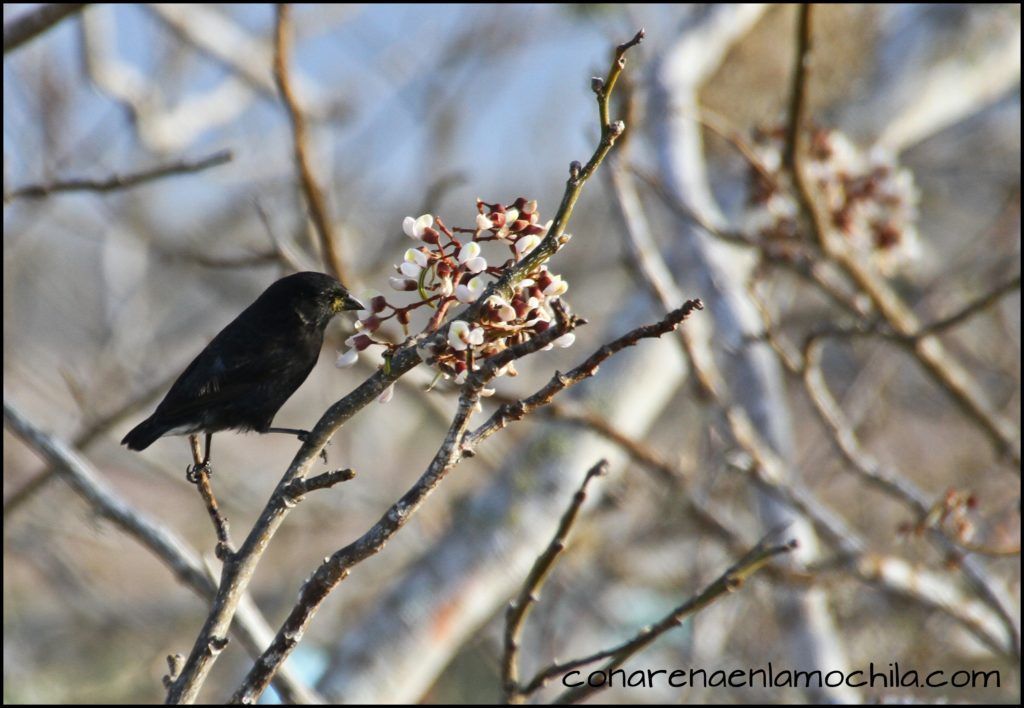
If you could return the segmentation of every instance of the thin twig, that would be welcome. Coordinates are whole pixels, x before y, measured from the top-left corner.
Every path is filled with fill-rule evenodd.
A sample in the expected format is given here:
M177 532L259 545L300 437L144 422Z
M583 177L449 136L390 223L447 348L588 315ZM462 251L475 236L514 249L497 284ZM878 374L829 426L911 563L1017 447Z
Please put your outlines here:
M13 50L49 29L67 17L79 12L88 4L84 3L54 3L43 5L27 12L4 25L4 55Z
M198 160L183 159L134 173L124 174L115 174L103 179L79 178L67 178L48 183L27 185L19 187L4 195L4 201L8 202L21 198L40 198L59 193L86 192L105 193L133 188L162 178L199 172L229 162L234 158L231 150L222 150Z
M794 540L780 545L769 545L768 540L774 534L770 534L705 589L674 609L654 624L639 631L634 637L615 647L592 655L572 664L576 666L592 663L606 657L611 659L599 670L605 674L619 667L631 657L649 645L666 632L681 625L684 619L740 588L746 580L777 556L791 551L797 546ZM586 682L559 695L553 702L557 704L568 704L582 701L603 689L607 684L595 686Z
M922 327L913 335L912 339L919 339L940 333L946 330L957 326L973 316L994 304L1004 296L1021 288L1021 274L1018 273L1015 277L996 286L984 294L964 305L956 312L948 316L932 322Z
M309 138L305 119L291 84L289 71L290 35L290 7L287 3L277 4L275 31L274 78L288 113L292 128L294 158L298 169L302 188L312 220L317 231L324 260L329 272L341 282L351 283L338 250L338 243L331 221L323 192L318 185L311 166L308 146Z
M578 366L566 373L556 372L546 385L530 396L512 403L503 405L484 423L467 436L467 445L475 445L507 426L510 422L520 420L535 409L547 404L562 390L594 375L601 363L620 350L636 344L643 338L656 338L674 330L695 311L704 309L700 300L689 300L681 306L667 315L661 321L639 327L604 345Z
M504 637L504 650L502 664L502 681L505 703L522 704L525 696L518 682L518 667L517 663L519 643L523 625L533 605L538 599L540 590L557 561L558 557L565 548L568 535L586 498L587 486L596 477L606 474L608 467L607 460L602 459L586 473L582 482L561 519L551 542L536 560L515 600L509 605L506 615Z
M796 53L793 69L785 141L782 157L783 167L792 174L795 166L797 153L801 148L801 140L806 122L807 104L807 87L812 48L811 22L812 18L812 3L801 3L798 8Z
M234 547L230 540L228 521L220 511L219 506L214 494L210 480L211 473L208 464L204 464L204 460L197 435L189 435L189 441L195 465L188 471L187 476L190 482L194 483L198 490L213 524L217 538L217 543L215 549L215 555L223 561L234 552Z

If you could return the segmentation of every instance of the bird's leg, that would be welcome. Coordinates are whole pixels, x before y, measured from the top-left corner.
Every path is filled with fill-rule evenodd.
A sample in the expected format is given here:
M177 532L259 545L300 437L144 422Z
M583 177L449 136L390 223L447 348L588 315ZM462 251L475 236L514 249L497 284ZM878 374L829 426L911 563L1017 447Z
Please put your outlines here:
M310 434L310 431L300 429L284 428L271 427L261 432L266 433L281 433L295 435L300 442L305 442ZM326 450L321 448L320 455L324 463L327 464L328 460Z
M198 437L197 435L190 435L189 440L193 455L194 465L186 467L186 477L188 481L194 484L198 483L200 473L204 473L208 476L212 476L212 467L210 462L212 443L212 433L206 433L205 446L205 454L200 463L200 451Z

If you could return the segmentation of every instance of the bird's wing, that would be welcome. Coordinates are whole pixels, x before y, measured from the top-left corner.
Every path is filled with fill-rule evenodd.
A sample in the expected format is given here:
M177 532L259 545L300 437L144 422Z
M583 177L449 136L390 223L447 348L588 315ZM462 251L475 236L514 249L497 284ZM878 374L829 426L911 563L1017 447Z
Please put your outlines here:
M300 364L296 369L296 350L289 351L272 340L255 338L248 341L244 347L232 346L233 342L218 337L191 363L172 386L157 411L160 417L168 422L191 419L223 404L236 402L254 389L275 382L290 394L308 374L308 370ZM300 374L301 378L289 389L289 381Z

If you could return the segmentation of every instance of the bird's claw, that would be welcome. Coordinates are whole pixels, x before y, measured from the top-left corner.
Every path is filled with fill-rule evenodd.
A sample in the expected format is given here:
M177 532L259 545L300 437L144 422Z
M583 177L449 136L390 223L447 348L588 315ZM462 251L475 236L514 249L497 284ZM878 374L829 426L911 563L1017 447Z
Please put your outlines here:
M186 466L186 477L187 481L193 484L198 484L201 477L201 475L212 476L212 467L209 461L202 462L204 463Z
M310 435L310 431L300 431L296 436L299 441L303 443L307 441ZM328 464L328 459L325 447L321 449L319 454L324 464ZM327 444L330 444L329 440Z

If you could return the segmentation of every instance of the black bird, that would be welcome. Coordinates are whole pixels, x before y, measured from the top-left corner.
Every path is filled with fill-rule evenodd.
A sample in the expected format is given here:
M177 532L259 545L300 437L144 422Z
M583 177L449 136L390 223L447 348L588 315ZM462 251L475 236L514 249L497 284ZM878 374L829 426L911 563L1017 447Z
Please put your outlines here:
M303 272L277 280L216 336L176 380L153 414L130 431L121 442L133 450L143 450L164 435L206 434L206 451L203 466L208 469L212 434L224 430L289 433L304 438L306 431L271 427L273 418L285 402L305 380L317 362L323 342L325 327L333 316L343 311L363 309L362 303L352 297L343 285L329 275L313 272Z

